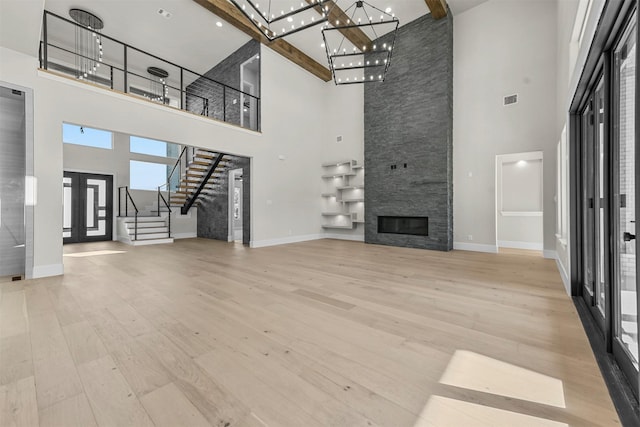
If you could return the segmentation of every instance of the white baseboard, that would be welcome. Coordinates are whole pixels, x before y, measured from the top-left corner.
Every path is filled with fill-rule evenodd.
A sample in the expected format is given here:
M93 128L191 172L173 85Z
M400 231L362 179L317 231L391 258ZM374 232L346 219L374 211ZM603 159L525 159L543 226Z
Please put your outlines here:
M234 241L233 235L228 235L227 240L227 242L231 242Z
M312 235L289 236L289 237L273 239L269 239L254 241L253 240L249 243L251 248L258 248L285 244L301 242L321 239L325 237L323 234L310 234Z
M490 245L473 243L459 242L454 242L453 246L454 250L461 250L481 252L492 253L498 253L497 245Z
M543 250L543 258L557 260L558 258L558 256L557 251L553 250L545 250L547 249Z
M53 264L51 265L34 266L33 269L32 278L34 279L53 276L64 275L64 268L63 264Z
M364 235L341 234L338 233L325 233L323 238L333 239L344 240L353 241L364 242Z
M195 238L197 237L197 233L193 232L188 232L184 233L172 233L172 238L176 239Z
M535 250L543 251L543 243L524 242L518 241L498 241L498 247L518 249Z
M556 263L564 286L567 293L567 295L571 296L571 285L570 281L569 276L564 266L560 261L558 257L556 257Z

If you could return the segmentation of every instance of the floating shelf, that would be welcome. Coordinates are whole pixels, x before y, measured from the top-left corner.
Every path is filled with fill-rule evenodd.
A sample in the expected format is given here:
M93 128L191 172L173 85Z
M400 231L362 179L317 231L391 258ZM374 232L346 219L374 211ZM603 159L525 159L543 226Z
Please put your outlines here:
M324 224L323 223L322 228L327 229L352 229L354 228L353 225L336 225Z
M350 172L346 173L343 173L327 174L320 176L324 179L335 178L344 178L348 176L354 176L357 174Z
M358 203L364 203L364 194L360 192L350 192L354 190L364 190L364 167L353 160L343 160L332 162L326 162L322 164L323 170L321 177L325 183L325 192L320 195L325 199L323 203L325 211L320 214L324 217L322 227L326 229L355 229L358 224L364 223L361 219L364 214L364 206ZM339 178L340 182L332 181L333 178Z
M357 161L353 160L341 160L343 161L330 162L326 162L322 164L322 167L337 167L342 165L349 164L355 165Z

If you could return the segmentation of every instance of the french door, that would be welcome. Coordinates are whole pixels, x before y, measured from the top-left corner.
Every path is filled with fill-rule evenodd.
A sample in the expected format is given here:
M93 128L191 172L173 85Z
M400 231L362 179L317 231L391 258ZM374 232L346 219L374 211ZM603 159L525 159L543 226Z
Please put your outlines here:
M65 171L63 181L63 243L72 243L102 241L112 241L113 211L113 177L109 175L104 175L70 172Z

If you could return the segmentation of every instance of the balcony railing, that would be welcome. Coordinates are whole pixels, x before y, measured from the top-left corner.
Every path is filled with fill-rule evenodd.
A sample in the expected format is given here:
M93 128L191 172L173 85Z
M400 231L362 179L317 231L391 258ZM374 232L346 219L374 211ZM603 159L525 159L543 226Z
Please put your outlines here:
M101 33L97 34L90 29L45 10L43 20L43 37L40 48L40 68L62 73L110 89L134 95L151 101L254 130L260 131L260 98L207 77L119 41ZM167 73L165 78L150 73L151 66Z

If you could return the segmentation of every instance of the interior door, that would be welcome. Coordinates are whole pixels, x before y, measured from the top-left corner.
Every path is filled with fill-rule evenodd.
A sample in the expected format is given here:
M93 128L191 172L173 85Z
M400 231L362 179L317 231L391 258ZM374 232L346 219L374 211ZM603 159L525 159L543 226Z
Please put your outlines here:
M634 19L626 29L614 52L614 94L615 116L614 122L615 174L614 232L615 244L614 250L615 312L613 352L618 363L628 379L636 396L638 395L638 354L637 279L636 198L637 192L636 185L638 164L636 154L636 23Z
M113 177L109 175L90 174L71 172L64 172L63 185L63 240L64 244L71 243L102 241L112 241L113 211Z

